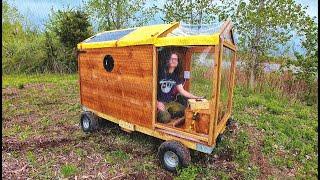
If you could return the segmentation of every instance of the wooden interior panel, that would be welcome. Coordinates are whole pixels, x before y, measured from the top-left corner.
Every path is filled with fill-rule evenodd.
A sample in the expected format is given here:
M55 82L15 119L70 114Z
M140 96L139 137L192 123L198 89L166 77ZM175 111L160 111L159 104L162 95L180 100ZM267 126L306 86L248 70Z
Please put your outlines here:
M93 49L81 54L79 58L79 72L81 81L80 86L82 105L86 106L94 110L119 119L146 127L152 127L152 114L153 72L153 46L149 45L139 46L113 48ZM108 72L104 69L103 60L106 55L111 55L114 60L114 67L112 71Z

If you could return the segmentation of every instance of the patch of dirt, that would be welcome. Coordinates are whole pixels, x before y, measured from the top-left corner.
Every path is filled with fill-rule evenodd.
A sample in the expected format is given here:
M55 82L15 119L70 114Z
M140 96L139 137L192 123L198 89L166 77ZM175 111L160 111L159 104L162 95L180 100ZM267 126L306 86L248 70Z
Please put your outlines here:
M19 97L19 89L15 88L11 88L10 87L2 89L2 99L13 99Z
M146 174L142 172L137 172L139 173L132 173L122 177L122 178L119 179L126 180L143 180L147 178L147 175Z
M21 142L15 138L2 139L2 152L19 151L23 151L41 148L57 147L65 145L65 144L74 142L80 140L67 137L55 138L36 137L32 139L28 139L28 141Z
M11 87L3 88L2 91L2 98L7 99L12 99L18 97L19 97L19 93L22 91L30 89L35 89L41 91L47 88L53 88L57 85L50 83L28 83L27 85L26 83L22 89L18 89L17 87Z
M222 151L219 155L217 159L219 161L224 161L231 162L233 159L233 153L231 149L230 148L226 148L226 149Z
M75 131L79 131L81 130L79 126L77 125L72 125L74 126L68 125L70 126L63 125L57 124L59 125L54 125L49 127L48 129L47 127L47 132L49 133L53 132L54 133L61 133L59 134L65 133L70 134Z
M31 114L25 115L18 115L11 117L8 118L8 117L4 119L3 123L3 127L6 128L10 128L14 125L19 124L20 126L31 125L38 119L39 119L39 115L33 112L29 113Z
M262 154L261 151L261 144L259 145L249 146L249 151L251 155L250 161L259 166L260 170L260 174L261 172L259 179L263 177L267 177L267 176L271 175L272 170L268 161Z
M225 150L219 151L219 153L214 153L210 155L194 151L193 151L192 155L192 159L193 163L203 167L211 169L213 171L222 171L228 174L229 174L232 179L241 179L241 175L237 174L235 174L236 170L236 166L234 162L233 161L233 154L232 149L228 148L223 149ZM203 177L207 177L207 174L200 174L197 176L201 179ZM217 177L212 177L212 179L217 179Z
M262 152L263 143L262 138L263 140L263 134L255 128L251 126L247 126L246 128L250 138L253 142L253 144L250 144L249 147L249 151L251 155L250 160L253 164L257 165L260 169L260 176L257 178L262 179L267 179L267 177L271 175L279 177L286 177L287 175L287 173L281 172L277 169L271 165L267 157L264 156Z
M251 155L250 160L253 164L257 165L260 169L260 174L259 179L269 177L267 176L271 175L272 169L268 161L268 159L263 156L262 151L263 142L262 141L263 136L262 133L255 129L254 127L249 126L246 128L250 138L253 142L253 144L250 144L249 147L249 151Z
M30 89L43 90L47 88L52 88L56 87L56 85L52 83L27 83L29 84L25 84L23 89Z
M135 173L132 173L125 175L118 179L125 180L142 180L149 179L149 176L144 172L139 172ZM170 175L166 173L157 172L155 177L157 178L155 179L164 180L172 180L174 179L173 176Z
M2 151L2 179L26 179L27 176L30 168L27 163L26 160L19 158L19 160L13 157L8 156L4 157L4 153Z

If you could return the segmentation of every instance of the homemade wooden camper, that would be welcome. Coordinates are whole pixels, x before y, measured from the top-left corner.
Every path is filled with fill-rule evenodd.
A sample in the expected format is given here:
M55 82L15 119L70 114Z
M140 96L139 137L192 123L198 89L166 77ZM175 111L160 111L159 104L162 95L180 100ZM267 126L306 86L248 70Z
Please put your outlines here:
M202 26L189 26L177 23L155 25L103 32L95 35L78 44L78 60L80 95L81 104L84 111L81 116L81 127L86 132L93 131L97 124L96 116L118 124L125 132L137 131L166 141L159 147L159 158L167 170L173 170L178 166L186 166L190 160L188 148L210 154L215 146L219 135L225 130L227 122L231 118L232 100L236 63L236 46L233 36L232 24L230 20L202 31ZM158 81L158 68L163 64L162 57L165 49L173 49L179 52L183 61L184 81L184 89L198 93L207 93L202 95L207 99L195 100L189 100L189 105L186 109L184 117L175 119L166 124L157 122L157 110L156 106Z

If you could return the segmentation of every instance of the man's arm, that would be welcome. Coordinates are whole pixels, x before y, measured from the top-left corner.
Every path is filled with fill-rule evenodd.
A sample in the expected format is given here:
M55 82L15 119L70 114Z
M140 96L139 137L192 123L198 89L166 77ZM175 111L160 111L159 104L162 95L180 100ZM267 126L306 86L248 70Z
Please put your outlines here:
M188 98L195 99L199 99L203 97L196 96L192 94L185 90L184 89L182 85L183 84L179 84L178 86L177 84L177 89L180 94Z
M157 109L161 111L165 111L165 107L163 102L157 100Z

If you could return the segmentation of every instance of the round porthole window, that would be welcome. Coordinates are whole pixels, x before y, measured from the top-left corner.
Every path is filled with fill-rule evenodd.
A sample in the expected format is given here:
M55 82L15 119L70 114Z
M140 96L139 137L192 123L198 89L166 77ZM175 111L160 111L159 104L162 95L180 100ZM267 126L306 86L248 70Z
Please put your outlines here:
M106 55L103 62L104 68L107 70L105 71L111 72L113 70L114 66L114 61L111 55Z

